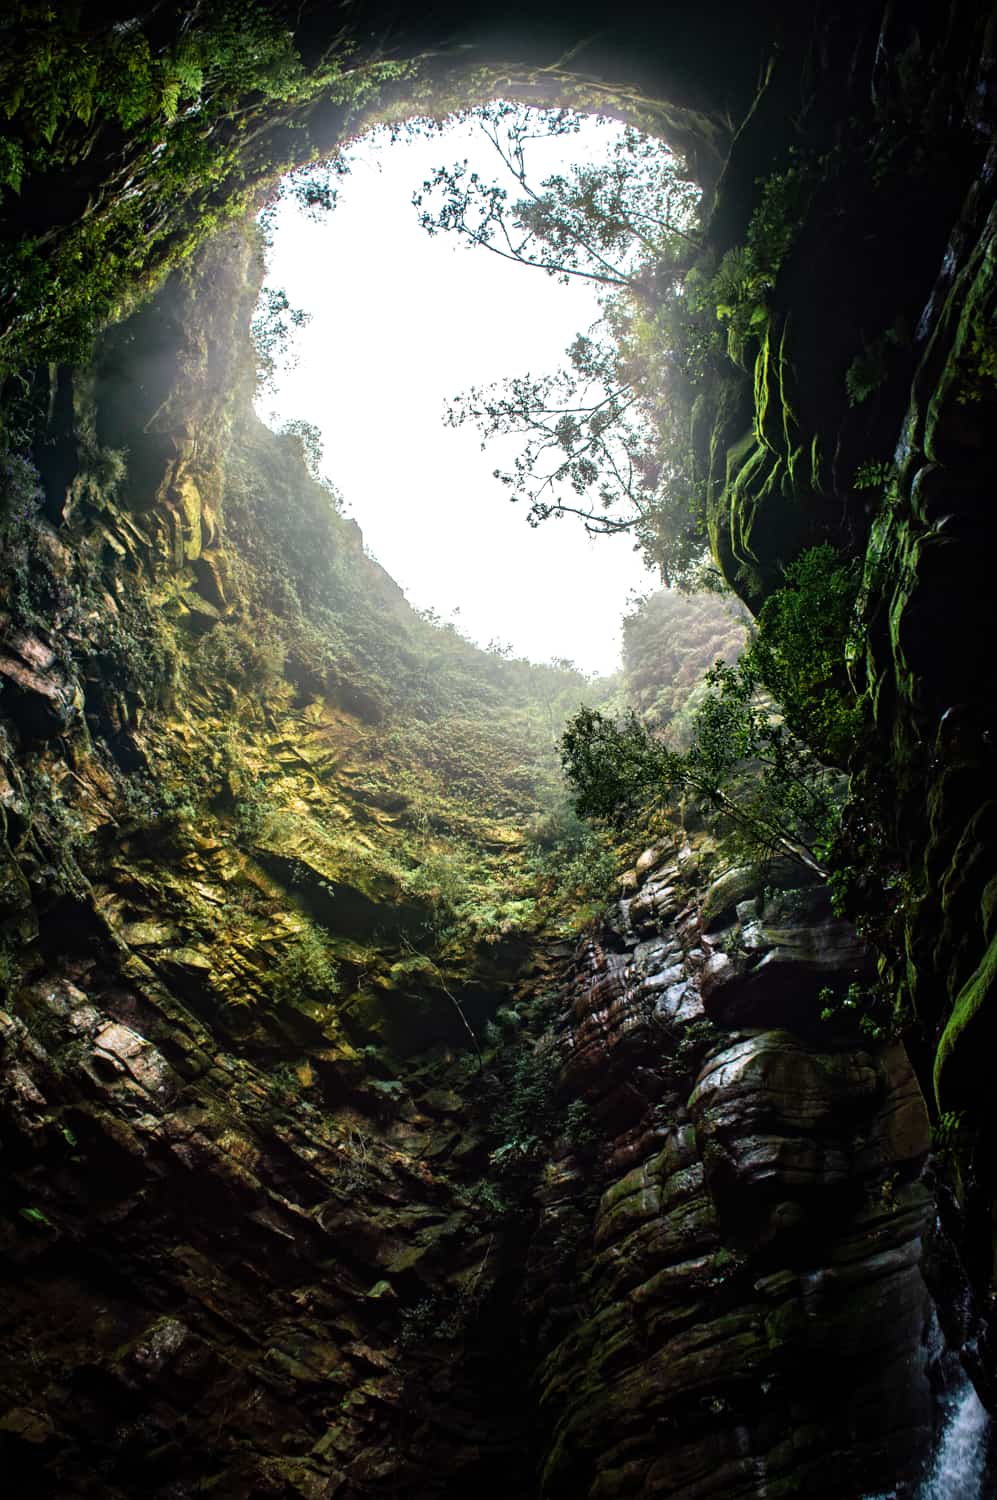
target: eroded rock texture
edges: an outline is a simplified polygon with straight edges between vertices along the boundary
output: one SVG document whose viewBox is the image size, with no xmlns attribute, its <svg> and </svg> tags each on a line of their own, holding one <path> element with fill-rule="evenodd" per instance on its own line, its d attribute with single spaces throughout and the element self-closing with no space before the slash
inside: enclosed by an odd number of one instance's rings
<svg viewBox="0 0 997 1500">
<path fill-rule="evenodd" d="M 410 611 L 287 447 L 238 414 L 238 349 L 222 333 L 253 295 L 244 247 L 222 244 L 157 304 L 186 353 L 161 369 L 157 421 L 119 428 L 126 328 L 53 416 L 49 457 L 73 462 L 24 533 L 39 561 L 25 583 L 34 624 L 4 621 L 4 910 L 23 957 L 7 964 L 0 1054 L 5 1177 L 0 1232 L 4 1343 L 0 1364 L 0 1453 L 22 1491 L 41 1497 L 288 1497 L 631 1496 L 861 1495 L 915 1473 L 930 1431 L 919 1238 L 930 1209 L 918 1176 L 927 1145 L 924 1111 L 903 1057 L 820 1026 L 821 992 L 866 979 L 870 959 L 819 893 L 782 868 L 761 879 L 717 868 L 708 839 L 670 843 L 640 859 L 616 919 L 578 957 L 538 945 L 514 903 L 456 952 L 432 935 L 436 878 L 412 883 L 413 859 L 445 879 L 449 840 L 504 868 L 523 848 L 519 748 L 499 789 L 479 779 L 483 748 L 501 769 L 508 720 L 497 704 L 484 743 L 421 674 Z M 217 360 L 190 330 L 193 310 L 208 318 L 230 360 L 231 402 L 221 399 Z M 547 1081 L 536 1123 L 508 1113 L 524 1077 Z M 507 1014 L 480 1062 L 466 1032 Z M 414 700 L 412 740 L 398 740 L 400 700 Z"/>
<path fill-rule="evenodd" d="M 911 1475 L 923 1450 L 931 1412 L 921 1343 L 929 1306 L 917 1262 L 930 1202 L 918 1177 L 928 1144 L 921 1097 L 901 1048 L 860 1048 L 815 1026 L 818 990 L 859 973 L 865 959 L 852 936 L 827 917 L 820 894 L 806 889 L 766 897 L 739 871 L 713 884 L 703 909 L 690 901 L 689 847 L 659 857 L 623 910 L 621 926 L 589 946 L 572 986 L 563 1033 L 568 1075 L 611 1137 L 606 1186 L 595 1213 L 575 1325 L 565 1332 L 539 1272 L 532 1283 L 537 1317 L 548 1308 L 539 1348 L 538 1401 L 553 1438 L 545 1454 L 544 1493 L 625 1496 L 855 1495 Z M 579 1179 L 562 1160 L 545 1189 L 539 1240 L 565 1213 Z"/>
<path fill-rule="evenodd" d="M 232 334 L 253 302 L 246 247 L 216 245 L 135 319 L 109 331 L 91 368 L 47 367 L 75 328 L 94 262 L 124 269 L 95 288 L 104 311 L 177 260 L 237 197 L 354 128 L 388 49 L 399 108 L 476 99 L 500 79 L 522 97 L 612 106 L 688 148 L 711 202 L 709 266 L 744 240 L 764 181 L 799 171 L 807 190 L 783 261 L 726 351 L 694 437 L 706 455 L 711 545 L 735 587 L 757 607 L 801 547 L 825 540 L 865 569 L 851 669 L 872 726 L 853 768 L 859 876 L 892 989 L 911 1000 L 917 1068 L 957 1139 L 948 1214 L 984 1307 L 993 1279 L 993 622 L 994 18 L 979 4 L 689 5 L 621 6 L 612 23 L 553 3 L 479 25 L 445 4 L 400 20 L 375 3 L 354 11 L 360 92 L 253 97 L 204 121 L 192 107 L 169 137 L 211 168 L 164 182 L 160 150 L 78 106 L 58 124 L 55 164 L 4 195 L 3 352 L 13 365 L 3 395 L 41 414 L 42 504 L 24 467 L 4 459 L 4 608 L 0 618 L 0 826 L 2 869 L 0 1455 L 16 1492 L 41 1497 L 404 1497 L 857 1496 L 910 1479 L 929 1429 L 919 1237 L 932 1213 L 918 1175 L 927 1145 L 924 1113 L 903 1054 L 820 1025 L 821 993 L 867 977 L 868 956 L 810 888 L 710 870 L 705 848 L 666 847 L 642 859 L 620 914 L 580 956 L 534 950 L 511 899 L 456 956 L 424 940 L 450 851 L 465 840 L 496 863 L 522 854 L 521 784 L 483 809 L 480 769 L 508 739 L 500 708 L 485 752 L 454 705 L 435 702 L 398 589 L 362 556 L 360 535 L 236 406 L 251 376 Z M 498 1130 L 523 1057 L 547 1059 L 553 1114 L 510 1139 Z M 286 8 L 307 73 L 342 42 L 340 7 Z M 153 43 L 172 46 L 204 8 L 152 6 Z M 479 1061 L 467 1039 L 504 1001 L 519 1016 Z M 970 1349 L 979 1388 L 993 1400 L 994 1355 L 984 1335 Z M 403 697 L 423 729 L 399 752 L 393 704 Z M 959 1341 L 982 1331 L 951 1299 L 943 1312 Z M 30 156 L 39 130 L 28 108 L 11 128 Z M 25 223 L 32 254 L 10 258 Z M 411 880 L 416 826 L 422 888 Z"/>
<path fill-rule="evenodd" d="M 928 1143 L 923 1103 L 900 1048 L 866 1048 L 817 1024 L 817 990 L 852 980 L 865 958 L 809 889 L 764 895 L 739 871 L 713 883 L 702 904 L 698 855 L 679 843 L 646 856 L 637 891 L 620 904 L 620 921 L 521 984 L 521 1003 L 563 978 L 546 1035 L 529 1044 L 560 1057 L 558 1093 L 576 1105 L 549 1157 L 517 1188 L 496 1166 L 488 1119 L 501 1105 L 494 1077 L 452 1051 L 406 1064 L 377 1104 L 376 1083 L 337 1108 L 251 1060 L 196 1017 L 146 965 L 83 959 L 28 986 L 0 1019 L 5 1161 L 14 1216 L 3 1224 L 2 1446 L 9 1471 L 36 1496 L 256 1496 L 488 1495 L 737 1497 L 800 1493 L 855 1498 L 915 1472 L 931 1425 L 924 1336 L 930 1312 L 918 1256 L 930 1202 L 918 1177 Z M 717 1021 L 749 969 L 776 977 L 737 1000 L 736 1018 Z"/>
<path fill-rule="evenodd" d="M 37 985 L 2 1023 L 5 1166 L 23 1206 L 3 1227 L 4 1335 L 2 1436 L 5 1462 L 25 1494 L 98 1496 L 265 1495 L 457 1494 L 463 1484 L 487 1485 L 490 1465 L 510 1466 L 507 1432 L 489 1419 L 491 1372 L 468 1360 L 457 1379 L 447 1372 L 450 1358 L 413 1347 L 433 1336 L 433 1320 L 407 1343 L 400 1307 L 435 1293 L 442 1309 L 471 1283 L 481 1295 L 494 1284 L 500 1261 L 496 1246 L 455 1196 L 453 1151 L 468 1144 L 465 1103 L 452 1091 L 429 1091 L 416 1103 L 414 1082 L 388 1118 L 359 1109 L 325 1112 L 303 1097 L 293 1077 L 281 1082 L 228 1051 L 164 992 L 78 971 Z"/>
</svg>

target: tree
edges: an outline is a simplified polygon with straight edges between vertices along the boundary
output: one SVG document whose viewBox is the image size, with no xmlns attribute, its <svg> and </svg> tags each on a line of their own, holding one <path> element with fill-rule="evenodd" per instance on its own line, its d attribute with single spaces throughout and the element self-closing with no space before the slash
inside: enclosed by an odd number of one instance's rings
<svg viewBox="0 0 997 1500">
<path fill-rule="evenodd" d="M 854 623 L 859 580 L 857 563 L 844 560 L 829 543 L 823 543 L 804 552 L 784 570 L 783 586 L 770 596 L 760 612 L 752 654 L 758 676 L 781 705 L 789 728 L 828 764 L 847 766 L 856 744 L 866 730 L 864 704 L 857 700 L 848 678 L 847 656 Z"/>
<path fill-rule="evenodd" d="M 839 777 L 818 762 L 812 751 L 785 727 L 761 688 L 747 655 L 733 668 L 719 661 L 706 677 L 712 690 L 696 714 L 693 746 L 685 753 L 674 750 L 648 728 L 631 709 L 622 719 L 609 719 L 596 710 L 582 708 L 569 723 L 562 739 L 562 762 L 579 814 L 622 828 L 637 815 L 665 807 L 684 796 L 691 796 L 702 811 L 728 820 L 728 841 L 739 856 L 757 861 L 785 854 L 823 878 L 828 875 L 827 858 L 839 820 Z"/>
<path fill-rule="evenodd" d="M 420 210 L 420 223 L 431 234 L 449 230 L 501 257 L 545 271 L 563 282 L 577 277 L 611 287 L 646 290 L 655 278 L 657 262 L 698 243 L 692 228 L 699 194 L 676 157 L 662 143 L 627 126 L 616 137 L 604 162 L 573 165 L 568 174 L 552 174 L 534 188 L 528 159 L 531 143 L 578 133 L 585 117 L 571 110 L 541 111 L 522 105 L 499 101 L 468 112 L 500 160 L 501 180 L 487 182 L 464 162 L 436 169 L 412 201 Z M 510 199 L 509 181 L 520 196 Z"/>
<path fill-rule="evenodd" d="M 324 447 L 321 431 L 317 425 L 299 417 L 283 422 L 279 429 L 279 436 L 290 438 L 298 441 L 303 459 L 310 475 L 315 481 L 321 481 L 321 470 Z"/>
<path fill-rule="evenodd" d="M 347 156 L 340 152 L 321 162 L 311 163 L 287 173 L 274 188 L 256 220 L 267 248 L 271 245 L 277 216 L 282 204 L 293 203 L 301 216 L 313 223 L 321 223 L 335 210 L 338 200 L 338 188 L 333 184 L 350 173 L 350 164 Z"/>
<path fill-rule="evenodd" d="M 757 860 L 785 853 L 824 877 L 837 844 L 839 865 L 843 768 L 863 731 L 863 712 L 844 675 L 845 648 L 853 617 L 857 586 L 856 569 L 826 544 L 808 550 L 785 570 L 784 582 L 763 607 L 753 639 L 734 667 L 718 660 L 706 676 L 707 694 L 692 717 L 692 744 L 684 754 L 670 745 L 632 711 L 618 721 L 584 708 L 569 723 L 562 740 L 562 761 L 579 813 L 616 825 L 689 794 L 703 810 L 726 818 L 735 852 Z"/>
<path fill-rule="evenodd" d="M 706 692 L 703 675 L 719 657 L 734 664 L 747 644 L 748 613 L 734 597 L 701 592 L 694 595 L 660 588 L 642 599 L 623 620 L 623 659 L 625 700 L 637 709 L 643 721 L 654 731 L 668 730 L 668 742 L 678 748 L 687 748 L 691 740 L 693 717 Z"/>
<path fill-rule="evenodd" d="M 446 412 L 449 425 L 477 424 L 485 444 L 498 435 L 515 434 L 524 440 L 511 470 L 494 472 L 515 499 L 528 501 L 530 524 L 571 513 L 593 533 L 629 532 L 668 582 L 689 583 L 702 572 L 706 551 L 705 523 L 686 434 L 687 403 L 678 390 L 674 331 L 680 311 L 677 288 L 696 248 L 695 219 L 698 194 L 678 159 L 661 143 L 627 126 L 616 135 L 603 161 L 577 164 L 534 185 L 529 158 L 535 142 L 578 132 L 583 117 L 571 111 L 542 112 L 501 101 L 470 113 L 497 157 L 500 176 L 490 182 L 464 162 L 436 169 L 413 200 L 428 233 L 454 232 L 473 245 L 564 282 L 582 278 L 602 288 L 602 317 L 595 328 L 579 334 L 567 352 L 568 364 L 554 375 L 517 377 L 458 396 Z"/>
<path fill-rule="evenodd" d="M 839 766 L 846 766 L 864 730 L 864 710 L 850 687 L 844 665 L 858 586 L 855 567 L 827 544 L 809 549 L 785 569 L 783 585 L 764 604 L 752 642 L 733 667 L 719 660 L 706 675 L 706 695 L 693 715 L 693 738 L 687 751 L 678 751 L 632 710 L 618 721 L 583 707 L 569 723 L 561 742 L 561 759 L 580 814 L 622 826 L 635 816 L 688 795 L 704 810 L 727 819 L 729 841 L 738 853 L 756 860 L 783 852 L 825 877 L 834 850 L 841 865 L 841 806 L 844 778 Z"/>
<path fill-rule="evenodd" d="M 250 326 L 257 357 L 257 392 L 275 392 L 278 371 L 292 369 L 297 361 L 292 342 L 295 331 L 311 321 L 311 314 L 302 309 L 292 307 L 285 289 L 263 285 Z"/>
</svg>

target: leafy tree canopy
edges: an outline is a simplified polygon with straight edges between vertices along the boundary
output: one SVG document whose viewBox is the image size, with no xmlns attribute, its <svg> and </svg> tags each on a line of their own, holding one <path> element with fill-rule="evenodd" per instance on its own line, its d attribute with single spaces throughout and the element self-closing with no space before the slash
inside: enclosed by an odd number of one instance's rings
<svg viewBox="0 0 997 1500">
<path fill-rule="evenodd" d="M 607 718 L 598 710 L 583 707 L 571 720 L 562 739 L 562 763 L 580 814 L 620 828 L 642 815 L 689 797 L 707 814 L 716 814 L 726 821 L 729 841 L 739 856 L 760 860 L 784 853 L 823 876 L 827 873 L 825 861 L 837 820 L 836 779 L 786 727 L 758 691 L 758 681 L 744 657 L 733 669 L 718 661 L 707 679 L 712 690 L 697 713 L 693 746 L 685 753 L 673 749 L 651 732 L 632 709 L 620 719 Z"/>
<path fill-rule="evenodd" d="M 692 228 L 698 196 L 679 159 L 660 142 L 627 126 L 614 137 L 603 162 L 578 164 L 535 183 L 529 158 L 531 143 L 577 134 L 586 117 L 571 110 L 543 111 L 501 100 L 467 112 L 496 153 L 498 178 L 488 181 L 464 161 L 436 169 L 413 199 L 427 232 L 452 231 L 500 256 L 540 269 L 564 282 L 577 277 L 609 286 L 645 290 L 652 288 L 658 261 L 681 258 L 681 246 L 696 243 Z"/>
<path fill-rule="evenodd" d="M 575 515 L 594 533 L 629 532 L 667 581 L 685 585 L 708 581 L 705 527 L 686 434 L 689 402 L 677 379 L 675 326 L 683 317 L 678 288 L 697 248 L 697 192 L 680 160 L 661 143 L 628 126 L 615 134 L 602 160 L 581 163 L 537 181 L 530 162 L 536 141 L 578 133 L 583 117 L 571 111 L 544 112 L 502 101 L 469 113 L 494 151 L 497 173 L 491 180 L 462 161 L 436 170 L 413 199 L 428 233 L 455 232 L 466 242 L 565 282 L 577 278 L 595 283 L 602 291 L 602 317 L 592 329 L 580 332 L 567 352 L 567 364 L 553 375 L 516 377 L 457 397 L 446 415 L 452 426 L 472 422 L 482 431 L 483 445 L 497 435 L 514 434 L 523 440 L 512 470 L 495 472 L 514 500 L 526 501 L 533 526 L 552 516 Z"/>
</svg>

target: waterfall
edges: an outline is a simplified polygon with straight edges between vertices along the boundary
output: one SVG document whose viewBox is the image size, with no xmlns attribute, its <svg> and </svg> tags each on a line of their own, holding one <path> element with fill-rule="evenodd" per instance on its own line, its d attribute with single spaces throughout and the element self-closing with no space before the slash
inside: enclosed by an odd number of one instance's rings
<svg viewBox="0 0 997 1500">
<path fill-rule="evenodd" d="M 901 1496 L 909 1496 L 911 1500 L 986 1500 L 994 1492 L 988 1481 L 993 1477 L 987 1470 L 989 1418 L 964 1370 L 957 1366 L 947 1390 L 941 1398 L 943 1420 L 936 1451 L 925 1476 L 912 1492 L 905 1488 L 867 1495 L 863 1500 L 901 1500 Z"/>
<path fill-rule="evenodd" d="M 917 1500 L 982 1500 L 986 1461 L 988 1416 L 967 1376 L 961 1370 L 959 1377 L 944 1399 L 945 1417 L 938 1449 L 931 1467 L 917 1494 Z"/>
</svg>

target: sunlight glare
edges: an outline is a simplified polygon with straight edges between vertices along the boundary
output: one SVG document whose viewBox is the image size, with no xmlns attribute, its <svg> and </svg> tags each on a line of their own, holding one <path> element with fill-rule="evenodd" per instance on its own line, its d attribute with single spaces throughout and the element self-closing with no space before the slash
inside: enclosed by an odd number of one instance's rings
<svg viewBox="0 0 997 1500">
<path fill-rule="evenodd" d="M 298 366 L 280 375 L 277 391 L 260 398 L 260 415 L 274 428 L 295 417 L 318 425 L 324 440 L 324 470 L 342 494 L 371 551 L 419 609 L 432 608 L 480 645 L 500 640 L 531 660 L 567 657 L 587 672 L 610 673 L 619 666 L 620 621 L 630 595 L 656 586 L 626 536 L 589 538 L 576 518 L 550 519 L 536 530 L 527 526 L 525 505 L 513 505 L 492 471 L 512 462 L 514 439 L 493 442 L 483 453 L 476 430 L 444 426 L 443 406 L 464 389 L 528 371 L 539 375 L 557 367 L 577 331 L 587 330 L 600 315 L 595 293 L 587 282 L 563 286 L 541 271 L 512 264 L 443 234 L 431 237 L 421 228 L 410 198 L 437 164 L 466 156 L 483 174 L 494 171 L 488 148 L 466 121 L 436 137 L 391 141 L 382 129 L 349 149 L 350 173 L 339 186 L 339 206 L 322 222 L 312 222 L 290 201 L 278 205 L 267 279 L 312 316 L 295 337 Z M 591 120 L 575 136 L 542 143 L 544 176 L 598 152 L 615 125 Z"/>
</svg>

